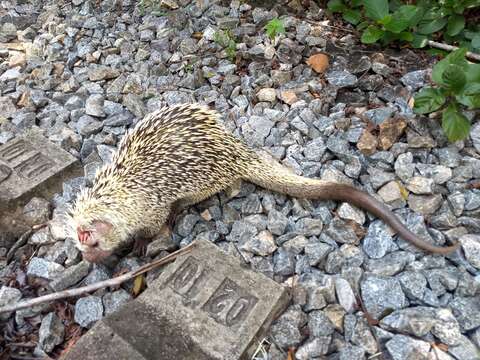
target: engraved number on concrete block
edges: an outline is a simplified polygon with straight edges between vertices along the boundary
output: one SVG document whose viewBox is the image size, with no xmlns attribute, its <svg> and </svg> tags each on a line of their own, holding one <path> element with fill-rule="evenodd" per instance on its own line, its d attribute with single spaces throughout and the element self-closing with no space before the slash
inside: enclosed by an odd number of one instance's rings
<svg viewBox="0 0 480 360">
<path fill-rule="evenodd" d="M 44 155 L 40 153 L 36 153 L 31 157 L 22 162 L 18 165 L 15 168 L 19 175 L 23 176 L 27 178 L 33 178 L 38 176 L 47 171 L 53 167 L 53 162 Z"/>
<path fill-rule="evenodd" d="M 27 144 L 24 140 L 18 140 L 18 141 L 8 144 L 3 147 L 0 152 L 0 157 L 4 159 L 4 160 L 8 162 L 12 162 L 17 158 L 25 154 L 33 151 L 33 148 Z"/>
<path fill-rule="evenodd" d="M 183 296 L 189 300 L 193 300 L 200 291 L 202 282 L 205 280 L 205 270 L 198 260 L 190 256 L 183 263 L 172 275 L 166 283 L 177 293 Z"/>
<path fill-rule="evenodd" d="M 10 175 L 11 175 L 12 171 L 8 166 L 0 164 L 0 183 L 1 183 L 6 180 L 7 180 Z"/>
<path fill-rule="evenodd" d="M 23 140 L 18 140 L 2 148 L 0 152 L 0 158 L 6 162 L 14 168 L 20 176 L 30 179 L 41 175 L 53 167 L 54 163 L 45 155 L 36 151 L 32 146 L 28 144 Z M 1 175 L 0 175 L 0 182 L 7 179 Z M 17 164 L 21 157 L 27 157 Z M 4 172 L 1 169 L 0 172 Z"/>
<path fill-rule="evenodd" d="M 239 286 L 229 278 L 226 278 L 215 292 L 205 304 L 203 308 L 209 315 L 219 323 L 229 327 L 237 325 L 243 322 L 256 304 L 258 300 L 257 298 L 251 295 L 244 289 Z"/>
</svg>

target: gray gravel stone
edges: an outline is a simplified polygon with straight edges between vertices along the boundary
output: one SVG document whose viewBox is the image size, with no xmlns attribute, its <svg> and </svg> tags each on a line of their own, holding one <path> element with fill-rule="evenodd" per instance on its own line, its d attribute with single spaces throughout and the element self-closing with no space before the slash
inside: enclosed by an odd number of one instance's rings
<svg viewBox="0 0 480 360">
<path fill-rule="evenodd" d="M 327 354 L 328 352 L 331 341 L 331 336 L 321 336 L 319 337 L 315 337 L 306 341 L 306 342 L 299 347 L 295 353 L 295 358 L 299 360 L 308 360 L 321 357 L 323 355 Z"/>
<path fill-rule="evenodd" d="M 391 107 L 384 107 L 380 108 L 377 108 L 366 111 L 364 114 L 367 118 L 375 124 L 378 125 L 382 123 L 393 115 L 395 111 L 395 109 Z"/>
<path fill-rule="evenodd" d="M 295 271 L 295 255 L 290 249 L 286 249 L 282 247 L 276 251 L 273 258 L 274 266 L 274 270 L 275 274 L 280 275 L 287 276 L 292 275 Z"/>
<path fill-rule="evenodd" d="M 320 161 L 324 154 L 326 150 L 326 147 L 322 138 L 320 137 L 319 137 L 312 140 L 305 145 L 303 152 L 306 159 L 312 161 Z"/>
<path fill-rule="evenodd" d="M 370 224 L 367 234 L 363 240 L 363 245 L 362 247 L 365 253 L 371 258 L 377 259 L 381 258 L 387 254 L 393 246 L 393 240 L 392 235 L 389 229 L 384 222 L 380 220 L 376 220 Z"/>
<path fill-rule="evenodd" d="M 357 77 L 354 75 L 346 71 L 331 71 L 326 74 L 326 78 L 330 84 L 340 88 L 345 87 L 349 87 L 354 86 L 357 82 Z"/>
<path fill-rule="evenodd" d="M 81 117 L 75 125 L 75 128 L 80 135 L 87 136 L 92 135 L 97 133 L 100 132 L 103 126 L 103 123 L 88 115 L 85 115 Z"/>
<path fill-rule="evenodd" d="M 476 328 L 480 326 L 480 299 L 477 295 L 477 297 L 456 297 L 449 303 L 449 307 L 451 308 L 454 315 L 460 325 L 462 332 L 468 331 Z"/>
<path fill-rule="evenodd" d="M 275 252 L 277 248 L 274 239 L 272 235 L 269 231 L 265 230 L 260 232 L 256 235 L 250 238 L 242 244 L 241 243 L 240 249 L 251 253 L 256 255 L 265 256 L 269 255 Z"/>
<path fill-rule="evenodd" d="M 472 234 L 468 234 L 462 236 L 459 240 L 461 244 L 464 251 L 465 256 L 469 263 L 475 267 L 475 268 L 480 269 L 480 235 Z"/>
<path fill-rule="evenodd" d="M 306 290 L 307 294 L 306 303 L 304 309 L 307 311 L 321 309 L 327 305 L 327 302 L 332 303 L 336 301 L 335 295 L 334 280 L 332 276 L 323 274 L 317 271 L 301 274 L 298 281 L 298 286 Z"/>
<path fill-rule="evenodd" d="M 399 183 L 395 181 L 391 181 L 379 189 L 378 193 L 384 202 L 391 206 L 393 209 L 404 207 L 405 205 L 405 200 L 402 193 L 402 190 Z"/>
<path fill-rule="evenodd" d="M 370 354 L 374 354 L 379 351 L 376 341 L 370 329 L 370 326 L 364 317 L 357 317 L 353 315 L 345 315 L 344 327 L 345 339 L 355 345 L 361 346 L 366 352 Z"/>
<path fill-rule="evenodd" d="M 410 337 L 403 335 L 394 335 L 392 339 L 391 339 L 386 343 L 386 347 L 389 353 L 393 360 L 416 359 L 427 359 L 430 348 L 430 344 L 425 341 L 414 339 Z"/>
<path fill-rule="evenodd" d="M 4 97 L 0 97 L 0 111 L 4 117 L 9 118 L 13 116 L 16 112 L 17 110 L 14 104 L 10 98 L 6 96 L 2 96 Z"/>
<path fill-rule="evenodd" d="M 97 117 L 103 117 L 105 116 L 104 105 L 104 99 L 103 95 L 97 94 L 92 94 L 87 98 L 85 106 L 85 110 L 87 115 L 89 115 Z"/>
<path fill-rule="evenodd" d="M 399 154 L 395 162 L 395 171 L 397 175 L 402 181 L 407 182 L 413 175 L 415 169 L 415 165 L 413 163 L 413 154 L 410 152 Z"/>
<path fill-rule="evenodd" d="M 79 262 L 79 264 L 69 267 L 53 280 L 49 285 L 54 291 L 60 291 L 66 289 L 79 282 L 88 275 L 91 265 L 92 264 L 86 261 Z"/>
<path fill-rule="evenodd" d="M 473 145 L 478 152 L 480 152 L 480 123 L 477 122 L 471 129 L 470 132 L 470 137 L 472 141 Z"/>
<path fill-rule="evenodd" d="M 334 326 L 333 325 L 323 311 L 319 310 L 314 310 L 309 313 L 308 318 L 308 323 L 309 333 L 315 337 L 322 336 L 327 336 L 333 334 L 334 330 Z"/>
<path fill-rule="evenodd" d="M 92 270 L 82 282 L 84 286 L 90 285 L 95 283 L 98 282 L 110 279 L 112 275 L 111 271 L 105 266 L 101 264 L 94 264 Z"/>
<path fill-rule="evenodd" d="M 434 182 L 433 179 L 417 176 L 410 178 L 406 185 L 407 189 L 411 191 L 416 194 L 432 194 L 433 190 L 433 186 Z"/>
<path fill-rule="evenodd" d="M 18 289 L 6 286 L 2 286 L 0 289 L 0 307 L 6 306 L 8 305 L 12 305 L 17 302 L 22 298 L 22 293 Z M 0 314 L 0 320 L 6 320 L 11 316 L 12 312 L 8 313 L 4 313 Z"/>
<path fill-rule="evenodd" d="M 342 278 L 335 278 L 335 286 L 338 303 L 344 308 L 347 313 L 352 313 L 356 309 L 357 303 L 355 295 L 348 281 Z"/>
<path fill-rule="evenodd" d="M 273 324 L 270 331 L 275 342 L 284 349 L 287 349 L 292 346 L 298 346 L 303 341 L 305 337 L 300 330 L 307 322 L 307 316 L 297 307 L 290 307 L 287 311 L 280 316 Z"/>
<path fill-rule="evenodd" d="M 459 345 L 455 346 L 449 346 L 448 351 L 451 354 L 458 360 L 475 360 L 479 359 L 479 350 L 466 336 L 462 336 Z"/>
<path fill-rule="evenodd" d="M 242 132 L 247 144 L 258 147 L 259 146 L 263 146 L 265 138 L 269 135 L 271 130 L 275 123 L 271 121 L 264 117 L 258 116 L 252 116 L 246 124 L 242 125 Z"/>
<path fill-rule="evenodd" d="M 480 208 L 480 191 L 478 190 L 472 190 L 470 191 L 465 191 L 464 193 L 465 199 L 464 210 L 471 211 L 471 210 L 475 210 Z"/>
<path fill-rule="evenodd" d="M 352 220 L 361 225 L 364 224 L 365 220 L 365 213 L 361 210 L 358 208 L 353 206 L 348 203 L 342 203 L 339 207 L 337 211 L 338 216 L 343 219 L 348 220 Z"/>
<path fill-rule="evenodd" d="M 425 85 L 425 78 L 427 74 L 427 70 L 416 70 L 418 71 L 414 71 L 407 73 L 400 78 L 400 80 L 404 85 L 408 87 L 413 91 L 417 90 Z"/>
<path fill-rule="evenodd" d="M 53 238 L 50 233 L 49 229 L 47 228 L 43 228 L 33 234 L 28 241 L 29 244 L 36 245 L 44 245 L 55 242 Z"/>
<path fill-rule="evenodd" d="M 188 214 L 186 215 L 181 217 L 177 222 L 175 227 L 177 232 L 180 236 L 185 237 L 189 235 L 192 231 L 194 227 L 200 219 L 199 215 L 193 214 Z"/>
<path fill-rule="evenodd" d="M 442 165 L 420 164 L 416 164 L 416 167 L 419 171 L 422 176 L 433 179 L 436 184 L 443 184 L 452 178 L 453 174 L 450 168 Z"/>
<path fill-rule="evenodd" d="M 19 79 L 21 76 L 22 75 L 20 71 L 21 69 L 21 67 L 15 67 L 4 71 L 2 75 L 0 75 L 0 81 L 5 82 L 6 82 Z"/>
<path fill-rule="evenodd" d="M 327 229 L 326 234 L 339 243 L 355 244 L 358 243 L 358 238 L 355 231 L 354 227 L 350 224 L 338 218 L 334 218 L 329 224 Z"/>
<path fill-rule="evenodd" d="M 113 292 L 106 293 L 102 298 L 103 302 L 104 309 L 105 315 L 109 315 L 117 310 L 123 305 L 132 299 L 132 296 L 128 292 L 123 289 L 120 289 Z"/>
<path fill-rule="evenodd" d="M 26 220 L 31 224 L 40 224 L 45 222 L 49 219 L 50 211 L 50 202 L 42 198 L 37 197 L 33 197 L 25 206 L 23 210 L 23 215 Z"/>
<path fill-rule="evenodd" d="M 64 339 L 65 330 L 62 322 L 58 316 L 52 312 L 45 316 L 42 320 L 41 325 L 39 331 L 39 345 L 44 351 L 48 353 L 52 351 L 54 347 L 62 343 Z"/>
<path fill-rule="evenodd" d="M 87 328 L 91 327 L 94 323 L 102 318 L 104 310 L 101 298 L 96 296 L 87 296 L 78 300 L 75 305 L 75 322 L 81 326 Z"/>
<path fill-rule="evenodd" d="M 268 216 L 268 222 L 267 226 L 271 233 L 275 235 L 280 235 L 284 234 L 286 228 L 288 223 L 288 218 L 281 212 L 274 209 L 273 209 L 269 211 Z"/>
<path fill-rule="evenodd" d="M 397 276 L 398 280 L 399 280 L 403 290 L 407 297 L 412 300 L 420 300 L 424 298 L 424 294 L 427 287 L 427 281 L 424 275 L 418 272 L 410 271 L 405 271 Z"/>
<path fill-rule="evenodd" d="M 459 344 L 461 336 L 459 325 L 449 309 L 438 309 L 420 306 L 419 307 L 409 308 L 395 311 L 381 320 L 381 325 L 384 329 L 395 332 L 399 332 L 417 337 L 423 337 L 430 333 L 436 336 L 442 342 L 450 346 Z"/>
<path fill-rule="evenodd" d="M 304 218 L 297 221 L 295 228 L 297 233 L 308 237 L 309 236 L 316 236 L 320 235 L 321 232 L 323 227 L 323 223 L 322 219 Z"/>
<path fill-rule="evenodd" d="M 410 208 L 414 211 L 423 215 L 430 215 L 436 212 L 440 207 L 443 201 L 442 196 L 438 194 L 430 195 L 418 195 L 410 194 L 408 198 L 408 204 Z"/>
<path fill-rule="evenodd" d="M 54 262 L 45 260 L 45 259 L 37 257 L 33 257 L 30 261 L 27 268 L 27 275 L 31 276 L 40 277 L 50 280 L 52 280 L 60 276 L 65 269 L 63 266 Z"/>
<path fill-rule="evenodd" d="M 325 259 L 329 253 L 333 250 L 333 246 L 319 241 L 315 238 L 311 239 L 305 245 L 305 253 L 311 266 L 316 266 Z"/>
<path fill-rule="evenodd" d="M 339 352 L 339 360 L 361 360 L 365 359 L 365 352 L 364 348 L 360 346 L 355 346 L 347 345 L 343 347 L 342 347 Z"/>
<path fill-rule="evenodd" d="M 374 318 L 379 318 L 386 309 L 400 309 L 407 306 L 407 302 L 399 281 L 397 279 L 388 277 L 372 275 L 368 275 L 360 284 L 362 297 L 365 308 Z"/>
</svg>

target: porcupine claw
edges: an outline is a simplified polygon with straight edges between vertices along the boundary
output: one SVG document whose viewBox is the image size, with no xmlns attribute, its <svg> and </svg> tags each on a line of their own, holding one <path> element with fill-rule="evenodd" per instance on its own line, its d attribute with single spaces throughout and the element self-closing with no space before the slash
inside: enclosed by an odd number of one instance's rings
<svg viewBox="0 0 480 360">
<path fill-rule="evenodd" d="M 148 239 L 144 237 L 136 237 L 133 244 L 132 253 L 136 256 L 141 257 L 145 256 L 147 251 L 147 247 L 150 242 L 151 239 Z"/>
</svg>

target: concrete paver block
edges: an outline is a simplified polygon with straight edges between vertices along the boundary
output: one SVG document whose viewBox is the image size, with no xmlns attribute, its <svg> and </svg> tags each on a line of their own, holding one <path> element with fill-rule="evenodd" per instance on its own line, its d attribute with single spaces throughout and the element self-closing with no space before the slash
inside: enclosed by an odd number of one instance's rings
<svg viewBox="0 0 480 360">
<path fill-rule="evenodd" d="M 142 355 L 144 359 L 224 360 L 249 359 L 263 337 L 271 323 L 287 305 L 289 298 L 286 288 L 263 275 L 246 268 L 238 259 L 225 253 L 212 243 L 200 240 L 192 251 L 180 257 L 164 271 L 142 295 L 101 321 L 82 337 L 65 359 L 74 359 L 79 347 L 85 349 L 99 342 L 98 327 L 108 328 L 110 332 L 128 342 L 134 352 Z M 97 359 L 88 351 L 83 351 L 83 359 Z M 100 342 L 104 342 L 110 337 L 103 335 Z"/>
<path fill-rule="evenodd" d="M 20 209 L 32 196 L 48 198 L 56 192 L 61 191 L 63 181 L 79 174 L 81 169 L 78 160 L 73 156 L 41 135 L 38 129 L 32 128 L 0 146 L 0 220 L 0 230 L 18 232 L 12 229 L 21 222 Z"/>
</svg>

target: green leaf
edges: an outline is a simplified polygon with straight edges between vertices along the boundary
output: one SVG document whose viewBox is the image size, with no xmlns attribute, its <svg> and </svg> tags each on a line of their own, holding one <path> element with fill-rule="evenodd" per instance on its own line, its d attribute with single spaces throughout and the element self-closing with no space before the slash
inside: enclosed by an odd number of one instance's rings
<svg viewBox="0 0 480 360">
<path fill-rule="evenodd" d="M 469 135 L 471 125 L 467 118 L 462 114 L 458 110 L 457 106 L 455 104 L 451 104 L 443 111 L 442 122 L 442 127 L 449 141 L 453 142 L 464 139 Z"/>
<path fill-rule="evenodd" d="M 419 114 L 423 114 L 432 112 L 437 110 L 445 103 L 446 99 L 439 89 L 431 88 L 423 88 L 419 93 L 414 96 L 414 111 Z"/>
<path fill-rule="evenodd" d="M 366 16 L 371 19 L 374 20 L 380 20 L 384 18 L 389 12 L 388 0 L 365 0 L 364 2 L 365 12 Z"/>
<path fill-rule="evenodd" d="M 409 42 L 412 42 L 414 39 L 414 37 L 412 33 L 410 32 L 406 32 L 404 31 L 397 35 L 398 39 Z"/>
<path fill-rule="evenodd" d="M 358 24 L 360 22 L 361 18 L 361 14 L 359 10 L 346 10 L 343 14 L 343 19 L 348 22 L 354 25 Z"/>
<path fill-rule="evenodd" d="M 480 83 L 480 64 L 475 64 L 467 63 L 465 68 L 466 68 L 465 72 L 467 77 L 467 82 L 475 83 L 476 82 Z"/>
<path fill-rule="evenodd" d="M 476 33 L 476 34 L 472 39 L 471 43 L 472 47 L 476 49 L 480 49 L 480 33 Z"/>
<path fill-rule="evenodd" d="M 392 15 L 388 14 L 390 15 L 387 15 L 381 19 L 376 22 L 379 24 L 384 25 L 388 25 L 392 20 Z"/>
<path fill-rule="evenodd" d="M 374 43 L 380 39 L 384 34 L 384 31 L 372 25 L 370 25 L 363 33 L 361 37 L 361 39 L 362 43 L 369 44 Z"/>
<path fill-rule="evenodd" d="M 385 25 L 386 29 L 395 33 L 399 33 L 406 29 L 410 26 L 412 26 L 411 23 L 418 11 L 417 7 L 413 5 L 403 5 L 398 10 L 393 13 L 391 22 Z"/>
<path fill-rule="evenodd" d="M 406 29 L 408 26 L 408 21 L 394 16 L 391 21 L 387 24 L 384 25 L 386 30 L 390 31 L 394 33 L 399 33 Z"/>
<path fill-rule="evenodd" d="M 285 29 L 283 23 L 280 19 L 276 18 L 274 18 L 269 21 L 264 28 L 265 29 L 268 36 L 273 40 L 277 34 L 284 33 Z"/>
<path fill-rule="evenodd" d="M 365 29 L 370 25 L 368 21 L 364 21 L 360 23 L 357 26 L 357 30 L 361 31 Z"/>
<path fill-rule="evenodd" d="M 331 0 L 327 3 L 327 7 L 330 11 L 335 12 L 343 12 L 346 8 L 342 0 Z"/>
<path fill-rule="evenodd" d="M 480 108 L 480 95 L 467 95 L 463 93 L 460 94 L 455 96 L 458 102 L 465 106 L 469 109 L 471 110 Z"/>
<path fill-rule="evenodd" d="M 463 91 L 464 94 L 469 96 L 472 95 L 480 95 L 480 83 L 471 83 L 466 85 Z"/>
<path fill-rule="evenodd" d="M 433 81 L 438 84 L 443 84 L 442 74 L 446 68 L 449 64 L 455 64 L 460 66 L 464 69 L 467 69 L 469 63 L 465 59 L 465 55 L 468 50 L 464 48 L 460 48 L 446 56 L 443 60 L 440 61 L 433 67 L 432 76 Z"/>
<path fill-rule="evenodd" d="M 465 85 L 467 80 L 466 75 L 462 67 L 456 64 L 448 64 L 444 70 L 442 74 L 442 79 L 443 83 L 446 88 L 455 92 L 456 93 L 460 92 Z"/>
<path fill-rule="evenodd" d="M 431 21 L 430 20 L 426 20 L 426 21 L 422 20 L 419 24 L 418 28 L 418 32 L 421 34 L 425 34 L 426 35 L 434 33 L 442 29 L 447 23 L 447 18 L 439 18 Z"/>
<path fill-rule="evenodd" d="M 465 25 L 465 18 L 461 15 L 453 15 L 449 17 L 447 25 L 447 29 L 446 33 L 450 36 L 454 36 L 458 34 L 464 29 Z"/>
<path fill-rule="evenodd" d="M 413 34 L 412 45 L 415 48 L 421 48 L 425 47 L 428 43 L 428 39 L 425 35 Z"/>
</svg>

